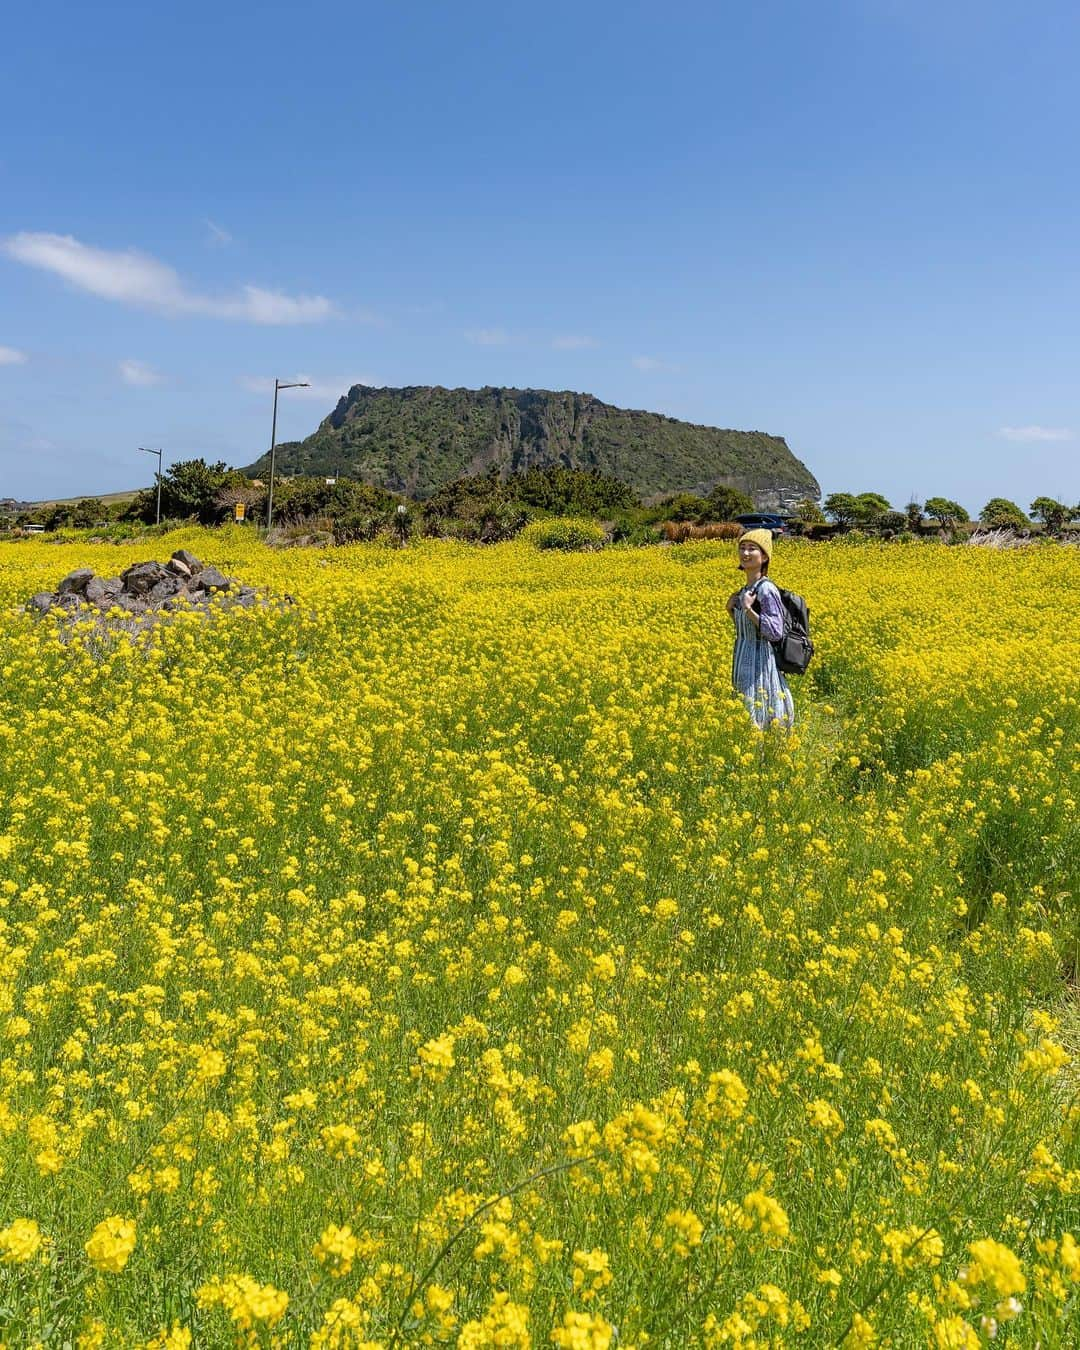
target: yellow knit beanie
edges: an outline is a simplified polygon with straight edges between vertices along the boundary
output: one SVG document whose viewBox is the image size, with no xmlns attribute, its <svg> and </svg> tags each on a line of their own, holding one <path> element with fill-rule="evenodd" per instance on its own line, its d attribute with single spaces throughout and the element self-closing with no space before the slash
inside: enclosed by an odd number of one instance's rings
<svg viewBox="0 0 1080 1350">
<path fill-rule="evenodd" d="M 761 550 L 767 560 L 771 560 L 772 540 L 772 533 L 767 529 L 760 528 L 749 530 L 743 533 L 738 540 L 739 545 L 745 542 L 756 544 Z"/>
</svg>

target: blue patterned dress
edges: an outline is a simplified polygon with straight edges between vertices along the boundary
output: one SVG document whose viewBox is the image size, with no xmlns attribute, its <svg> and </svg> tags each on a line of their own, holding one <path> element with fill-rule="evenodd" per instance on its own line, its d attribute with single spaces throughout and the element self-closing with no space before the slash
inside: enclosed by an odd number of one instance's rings
<svg viewBox="0 0 1080 1350">
<path fill-rule="evenodd" d="M 775 722 L 790 728 L 794 722 L 794 704 L 785 677 L 777 670 L 772 644 L 783 635 L 783 612 L 778 590 L 768 578 L 762 578 L 757 585 L 755 594 L 760 612 L 760 631 L 742 607 L 741 598 L 748 587 L 742 588 L 734 614 L 736 635 L 732 668 L 733 687 L 743 698 L 754 722 L 761 729 Z"/>
</svg>

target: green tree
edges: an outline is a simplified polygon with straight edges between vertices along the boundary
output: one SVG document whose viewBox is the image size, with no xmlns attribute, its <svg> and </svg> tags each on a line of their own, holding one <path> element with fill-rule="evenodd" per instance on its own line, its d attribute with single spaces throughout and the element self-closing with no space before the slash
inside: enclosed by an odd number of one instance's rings
<svg viewBox="0 0 1080 1350">
<path fill-rule="evenodd" d="M 30 516 L 32 523 L 43 525 L 48 531 L 66 528 L 88 528 L 103 520 L 108 514 L 107 508 L 96 498 L 85 498 L 75 502 L 53 503 L 37 508 Z"/>
<path fill-rule="evenodd" d="M 1052 534 L 1060 533 L 1064 527 L 1075 515 L 1074 511 L 1063 503 L 1046 496 L 1039 496 L 1032 502 L 1029 509 L 1032 516 L 1042 521 L 1047 531 Z"/>
<path fill-rule="evenodd" d="M 1019 506 L 1010 500 L 998 497 L 989 500 L 979 513 L 980 522 L 992 528 L 1006 528 L 1025 529 L 1031 523 Z"/>
<path fill-rule="evenodd" d="M 923 519 L 923 505 L 913 498 L 905 506 L 906 525 L 909 530 L 917 534 L 921 528 Z"/>
<path fill-rule="evenodd" d="M 817 501 L 809 497 L 804 497 L 796 505 L 792 517 L 800 524 L 804 526 L 824 524 L 826 518 Z"/>
<path fill-rule="evenodd" d="M 693 493 L 678 493 L 668 497 L 659 503 L 660 514 L 657 519 L 679 522 L 684 521 L 692 521 L 703 522 L 709 518 L 709 506 L 705 499 Z"/>
<path fill-rule="evenodd" d="M 823 507 L 827 516 L 831 517 L 841 529 L 845 529 L 859 519 L 859 507 L 858 500 L 852 493 L 830 493 L 824 500 Z"/>
<path fill-rule="evenodd" d="M 494 465 L 484 474 L 459 478 L 443 486 L 420 505 L 423 532 L 429 535 L 445 535 L 480 542 L 494 542 L 511 537 L 519 531 L 529 518 L 529 509 L 511 497 L 509 484 L 500 479 L 498 466 Z"/>
<path fill-rule="evenodd" d="M 925 502 L 925 510 L 932 518 L 937 520 L 943 528 L 948 529 L 957 524 L 966 522 L 970 519 L 967 511 L 958 503 L 952 500 L 941 497 L 932 497 Z"/>
<path fill-rule="evenodd" d="M 209 464 L 202 458 L 175 462 L 161 477 L 161 513 L 163 518 L 184 519 L 195 517 L 203 524 L 212 524 L 221 518 L 222 509 L 217 502 L 218 493 L 228 486 L 251 487 L 245 476 L 221 462 Z M 147 522 L 155 520 L 156 511 L 156 487 L 141 491 L 132 507 L 133 514 Z"/>
<path fill-rule="evenodd" d="M 881 517 L 892 510 L 891 505 L 883 495 L 873 492 L 864 492 L 855 497 L 857 512 L 856 518 L 859 524 L 870 526 L 877 524 Z"/>
<path fill-rule="evenodd" d="M 295 522 L 311 516 L 327 516 L 334 522 L 357 513 L 389 518 L 397 504 L 398 498 L 382 489 L 356 480 L 340 478 L 328 483 L 324 477 L 304 475 L 282 481 L 275 489 L 274 514 L 284 520 Z"/>
<path fill-rule="evenodd" d="M 750 496 L 736 488 L 723 484 L 717 484 L 711 490 L 706 498 L 709 518 L 719 521 L 733 521 L 738 515 L 752 512 L 754 508 L 753 500 Z"/>
<path fill-rule="evenodd" d="M 907 517 L 905 513 L 891 509 L 875 517 L 873 524 L 880 530 L 894 533 L 905 530 L 907 526 Z"/>
<path fill-rule="evenodd" d="M 107 508 L 96 498 L 84 498 L 79 501 L 69 508 L 69 524 L 79 528 L 86 528 L 91 527 L 100 522 L 107 516 Z"/>
<path fill-rule="evenodd" d="M 507 490 L 499 475 L 498 467 L 493 465 L 485 473 L 458 478 L 442 486 L 421 504 L 425 522 L 433 532 L 438 532 L 444 522 L 452 520 L 474 519 L 494 511 L 508 500 Z"/>
<path fill-rule="evenodd" d="M 569 469 L 560 465 L 532 467 L 522 474 L 506 479 L 506 490 L 516 502 L 563 516 L 599 516 L 608 517 L 617 512 L 634 508 L 640 503 L 637 495 L 627 483 L 595 470 Z"/>
</svg>

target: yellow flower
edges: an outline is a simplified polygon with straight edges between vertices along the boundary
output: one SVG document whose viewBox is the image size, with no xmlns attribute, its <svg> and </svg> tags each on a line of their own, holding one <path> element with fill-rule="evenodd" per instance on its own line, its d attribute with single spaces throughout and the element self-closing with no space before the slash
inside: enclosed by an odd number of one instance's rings
<svg viewBox="0 0 1080 1350">
<path fill-rule="evenodd" d="M 612 1344 L 616 1329 L 601 1316 L 567 1310 L 561 1324 L 553 1329 L 551 1335 L 552 1342 L 563 1350 L 607 1350 Z"/>
<path fill-rule="evenodd" d="M 938 1350 L 979 1350 L 981 1343 L 980 1337 L 970 1325 L 956 1313 L 934 1323 L 934 1343 Z"/>
<path fill-rule="evenodd" d="M 909 1270 L 924 1266 L 933 1266 L 939 1262 L 944 1252 L 943 1241 L 935 1229 L 913 1224 L 902 1230 L 888 1230 L 882 1234 L 882 1244 L 889 1261 L 899 1270 Z"/>
<path fill-rule="evenodd" d="M 285 1314 L 289 1301 L 289 1294 L 269 1284 L 262 1285 L 246 1274 L 234 1274 L 206 1282 L 196 1292 L 197 1305 L 202 1308 L 221 1306 L 237 1327 L 244 1331 L 253 1331 L 259 1326 L 274 1327 Z"/>
<path fill-rule="evenodd" d="M 343 1276 L 349 1273 L 357 1253 L 359 1244 L 349 1225 L 341 1227 L 329 1224 L 312 1250 L 319 1261 L 329 1266 L 335 1276 Z"/>
<path fill-rule="evenodd" d="M 1053 1077 L 1070 1062 L 1070 1055 L 1063 1047 L 1048 1037 L 1043 1037 L 1035 1048 L 1027 1050 L 1020 1061 L 1020 1071 L 1037 1076 L 1042 1075 Z"/>
<path fill-rule="evenodd" d="M 817 1099 L 807 1103 L 806 1110 L 808 1122 L 831 1139 L 836 1139 L 844 1130 L 844 1121 L 836 1110 L 825 1099 Z"/>
<path fill-rule="evenodd" d="M 136 1222 L 119 1216 L 110 1216 L 98 1224 L 85 1245 L 85 1251 L 96 1269 L 109 1273 L 121 1273 L 136 1245 Z"/>
<path fill-rule="evenodd" d="M 601 981 L 608 981 L 613 980 L 616 974 L 615 962 L 609 952 L 603 952 L 593 958 L 591 965 L 594 976 Z"/>
<path fill-rule="evenodd" d="M 702 1222 L 692 1210 L 673 1210 L 666 1215 L 665 1224 L 674 1230 L 679 1239 L 674 1243 L 674 1250 L 682 1257 L 688 1256 L 690 1249 L 700 1246 L 704 1230 Z"/>
<path fill-rule="evenodd" d="M 161 1330 L 157 1336 L 144 1344 L 140 1350 L 189 1350 L 193 1343 L 193 1339 L 191 1331 L 176 1321 L 170 1328 Z"/>
<path fill-rule="evenodd" d="M 44 1238 L 36 1221 L 30 1219 L 18 1218 L 0 1232 L 0 1261 L 6 1264 L 23 1264 L 35 1257 L 43 1246 Z"/>
<path fill-rule="evenodd" d="M 843 1343 L 844 1350 L 870 1350 L 877 1342 L 876 1332 L 871 1322 L 863 1315 L 857 1312 L 853 1315 L 851 1327 L 846 1336 Z"/>
<path fill-rule="evenodd" d="M 436 1082 L 443 1082 L 455 1064 L 454 1052 L 455 1046 L 455 1037 L 449 1033 L 427 1041 L 418 1051 L 418 1057 L 426 1075 Z"/>
<path fill-rule="evenodd" d="M 327 1153 L 332 1157 L 350 1157 L 354 1155 L 360 1143 L 360 1136 L 355 1127 L 347 1123 L 338 1123 L 321 1128 L 320 1136 Z"/>
<path fill-rule="evenodd" d="M 1000 1298 L 1024 1292 L 1028 1284 L 1020 1262 L 1011 1249 L 991 1238 L 983 1238 L 968 1245 L 972 1260 L 962 1278 L 965 1284 L 975 1286 L 985 1283 L 989 1284 Z"/>
<path fill-rule="evenodd" d="M 458 1350 L 484 1350 L 488 1347 L 508 1347 L 512 1350 L 531 1350 L 532 1340 L 528 1327 L 529 1311 L 525 1305 L 514 1303 L 507 1292 L 499 1291 L 494 1296 L 487 1312 L 483 1318 L 469 1321 L 462 1326 L 457 1341 Z"/>
<path fill-rule="evenodd" d="M 210 1083 L 216 1081 L 225 1075 L 227 1068 L 227 1062 L 224 1055 L 218 1050 L 211 1048 L 202 1048 L 198 1056 L 195 1078 L 197 1083 Z"/>
<path fill-rule="evenodd" d="M 749 1192 L 743 1199 L 742 1208 L 748 1219 L 759 1228 L 771 1245 L 780 1245 L 790 1234 L 790 1222 L 787 1214 L 777 1201 L 760 1190 Z"/>
<path fill-rule="evenodd" d="M 585 1074 L 588 1081 L 594 1083 L 602 1083 L 610 1080 L 614 1070 L 614 1052 L 607 1047 L 591 1054 L 586 1061 Z"/>
<path fill-rule="evenodd" d="M 579 1294 L 583 1301 L 591 1301 L 597 1294 L 611 1283 L 613 1278 L 607 1253 L 599 1248 L 589 1251 L 574 1251 L 573 1256 L 573 1289 Z"/>
</svg>

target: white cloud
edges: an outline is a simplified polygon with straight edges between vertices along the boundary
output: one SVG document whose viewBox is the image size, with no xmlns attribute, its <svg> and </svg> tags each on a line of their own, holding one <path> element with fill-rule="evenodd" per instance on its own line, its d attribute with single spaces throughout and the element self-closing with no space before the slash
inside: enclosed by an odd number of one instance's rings
<svg viewBox="0 0 1080 1350">
<path fill-rule="evenodd" d="M 577 350 L 594 348 L 599 345 L 595 338 L 585 335 L 564 335 L 555 337 L 552 341 L 552 347 L 557 350 Z"/>
<path fill-rule="evenodd" d="M 488 346 L 496 346 L 507 345 L 511 340 L 510 334 L 499 328 L 490 329 L 474 329 L 466 330 L 464 335 L 467 340 L 477 345 Z"/>
<path fill-rule="evenodd" d="M 108 300 L 154 310 L 171 317 L 187 314 L 273 325 L 318 322 L 334 316 L 334 305 L 323 296 L 292 296 L 246 284 L 234 295 L 213 297 L 189 290 L 172 267 L 136 250 L 104 250 L 83 244 L 72 237 L 45 233 L 21 232 L 4 241 L 2 250 L 15 260 L 57 274 L 78 288 Z"/>
<path fill-rule="evenodd" d="M 631 364 L 641 372 L 676 372 L 680 367 L 661 359 L 649 356 L 636 356 L 632 358 Z"/>
<path fill-rule="evenodd" d="M 207 242 L 214 246 L 226 246 L 232 242 L 233 237 L 229 231 L 209 218 L 205 218 L 204 222 L 208 235 Z"/>
<path fill-rule="evenodd" d="M 341 376 L 337 377 L 329 376 L 318 377 L 305 374 L 298 374 L 281 381 L 285 383 L 300 386 L 306 383 L 307 387 L 297 387 L 285 390 L 280 396 L 304 399 L 324 403 L 335 402 L 355 385 L 375 386 L 379 383 L 373 376 L 365 375 L 355 377 Z M 239 385 L 250 392 L 262 394 L 273 394 L 275 378 L 260 376 L 245 376 L 240 378 Z"/>
<path fill-rule="evenodd" d="M 14 348 L 6 346 L 0 346 L 0 366 L 25 364 L 27 360 L 26 354 Z"/>
<path fill-rule="evenodd" d="M 998 435 L 1011 441 L 1022 442 L 1062 442 L 1074 439 L 1074 433 L 1070 428 L 1056 427 L 1046 427 L 1039 425 L 1028 425 L 1017 427 L 1003 427 L 999 429 Z"/>
<path fill-rule="evenodd" d="M 127 384 L 137 387 L 151 387 L 159 385 L 165 382 L 165 377 L 144 362 L 134 359 L 127 359 L 119 362 L 119 369 L 122 380 Z"/>
</svg>

